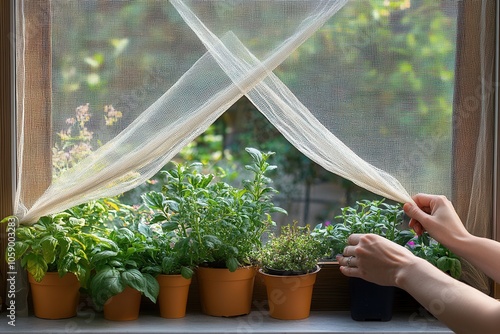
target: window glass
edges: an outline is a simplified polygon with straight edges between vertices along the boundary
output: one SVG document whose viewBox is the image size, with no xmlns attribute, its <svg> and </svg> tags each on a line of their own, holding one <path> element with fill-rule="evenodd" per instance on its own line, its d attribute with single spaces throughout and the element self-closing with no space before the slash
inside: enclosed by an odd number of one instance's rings
<svg viewBox="0 0 500 334">
<path fill-rule="evenodd" d="M 407 0 L 385 1 L 367 1 L 351 0 L 323 26 L 274 70 L 275 74 L 320 121 L 328 129 L 365 160 L 395 176 L 410 192 L 423 191 L 450 195 L 452 158 L 452 110 L 457 10 L 457 1 Z M 117 135 L 177 81 L 207 50 L 170 3 L 162 0 L 109 1 L 53 1 L 52 16 L 52 102 L 55 175 Z M 328 208 L 349 204 L 356 189 L 351 183 L 333 176 L 307 159 L 287 142 L 247 100 L 243 99 L 215 123 L 204 136 L 198 138 L 198 153 L 208 152 L 209 158 L 216 159 L 224 149 L 232 149 L 233 156 L 243 155 L 246 145 L 277 151 L 275 163 L 284 170 L 278 183 L 293 212 L 311 219 L 327 218 L 331 213 Z M 261 60 L 296 28 L 301 6 L 312 6 L 313 2 L 285 2 L 298 17 L 286 17 L 283 7 L 271 2 L 258 2 L 252 6 L 237 2 L 191 1 L 192 9 L 219 38 L 230 29 L 254 55 Z M 216 24 L 214 17 L 224 18 L 223 24 Z M 273 29 L 273 24 L 279 24 L 280 29 Z"/>
</svg>

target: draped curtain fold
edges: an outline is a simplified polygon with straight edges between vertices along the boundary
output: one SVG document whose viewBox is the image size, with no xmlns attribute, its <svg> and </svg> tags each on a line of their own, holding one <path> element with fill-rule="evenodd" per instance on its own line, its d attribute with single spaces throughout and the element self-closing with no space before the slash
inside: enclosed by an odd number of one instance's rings
<svg viewBox="0 0 500 334">
<path fill-rule="evenodd" d="M 460 3 L 459 30 L 457 37 L 457 53 L 454 110 L 454 133 L 453 202 L 458 213 L 468 230 L 475 235 L 492 239 L 493 233 L 493 184 L 495 113 L 494 107 L 495 94 L 495 1 L 484 0 L 477 2 L 469 2 L 465 1 Z M 478 271 L 469 264 L 465 263 L 464 270 L 464 280 L 488 294 L 491 289 L 491 282 L 484 274 Z"/>
</svg>

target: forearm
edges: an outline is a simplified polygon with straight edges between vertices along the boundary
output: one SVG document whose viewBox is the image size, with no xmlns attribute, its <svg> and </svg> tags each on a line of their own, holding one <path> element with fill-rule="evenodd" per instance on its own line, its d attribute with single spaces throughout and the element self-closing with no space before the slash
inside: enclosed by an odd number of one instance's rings
<svg viewBox="0 0 500 334">
<path fill-rule="evenodd" d="M 456 333 L 480 333 L 484 334 L 497 333 L 500 326 L 500 303 L 494 299 L 471 287 L 448 276 L 424 260 L 417 258 L 412 264 L 401 268 L 396 278 L 396 285 L 411 294 L 419 303 Z"/>
<path fill-rule="evenodd" d="M 500 282 L 500 243 L 496 241 L 471 235 L 467 235 L 463 240 L 456 241 L 451 245 L 447 246 L 452 252 L 466 260 L 497 282 Z"/>
</svg>

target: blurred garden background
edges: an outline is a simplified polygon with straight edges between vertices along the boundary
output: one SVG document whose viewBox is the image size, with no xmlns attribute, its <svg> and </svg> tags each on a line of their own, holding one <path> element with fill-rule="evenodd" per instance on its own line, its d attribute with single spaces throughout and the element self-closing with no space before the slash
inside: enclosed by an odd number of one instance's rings
<svg viewBox="0 0 500 334">
<path fill-rule="evenodd" d="M 356 127 L 338 127 L 335 134 L 343 141 L 346 133 L 362 136 L 370 131 L 381 137 L 402 138 L 406 136 L 433 140 L 419 147 L 437 163 L 424 166 L 447 181 L 451 164 L 452 116 L 454 81 L 457 0 L 351 0 L 319 30 L 273 72 L 292 90 L 305 80 L 311 83 L 309 90 L 331 98 L 331 112 L 348 110 Z M 120 132 L 179 79 L 205 51 L 198 39 L 168 2 L 163 0 L 76 1 L 54 1 L 52 23 L 53 120 L 53 164 L 55 177 Z M 208 171 L 220 166 L 228 171 L 227 182 L 238 182 L 247 175 L 244 166 L 250 159 L 243 148 L 250 147 L 276 152 L 269 162 L 278 166 L 273 178 L 279 193 L 275 202 L 288 211 L 287 223 L 293 220 L 314 225 L 333 219 L 341 207 L 353 204 L 357 199 L 377 197 L 347 181 L 326 171 L 296 150 L 245 97 L 235 104 L 202 135 L 180 152 L 176 161 L 202 161 Z M 141 204 L 140 194 L 147 190 L 161 188 L 163 175 L 158 174 L 153 179 L 121 196 L 123 202 L 134 205 Z M 235 20 L 250 13 L 242 13 L 237 5 L 217 6 L 201 1 L 197 5 L 199 9 L 211 15 L 231 15 Z M 251 31 L 257 38 L 252 48 L 259 49 L 273 33 L 268 31 Z M 312 68 L 308 59 L 326 57 L 329 67 Z M 259 12 L 263 21 L 283 14 L 270 9 Z M 403 152 L 394 152 L 394 163 L 404 163 L 411 158 Z M 385 119 L 396 125 L 390 128 L 379 125 Z M 183 36 L 182 48 L 175 47 L 178 36 Z M 308 90 L 301 90 L 297 97 L 308 94 Z"/>
</svg>

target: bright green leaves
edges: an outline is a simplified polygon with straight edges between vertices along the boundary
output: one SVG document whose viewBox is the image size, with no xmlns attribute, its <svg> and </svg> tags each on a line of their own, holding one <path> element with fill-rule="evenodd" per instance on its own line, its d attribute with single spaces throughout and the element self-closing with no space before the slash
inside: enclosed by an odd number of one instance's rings
<svg viewBox="0 0 500 334">
<path fill-rule="evenodd" d="M 461 275 L 462 270 L 460 260 L 457 258 L 452 258 L 444 256 L 437 260 L 436 265 L 439 269 L 450 274 L 453 277 L 458 279 Z"/>
<path fill-rule="evenodd" d="M 41 217 L 38 222 L 31 226 L 21 226 L 16 229 L 16 239 L 15 247 L 17 259 L 21 259 L 21 264 L 38 282 L 42 279 L 47 271 L 58 272 L 62 276 L 68 273 L 72 273 L 76 274 L 82 286 L 85 287 L 90 270 L 90 264 L 88 260 L 86 250 L 94 245 L 97 241 L 91 234 L 83 232 L 86 222 L 83 218 L 75 218 L 68 212 L 63 212 L 54 215 Z"/>
<path fill-rule="evenodd" d="M 407 243 L 406 247 L 415 255 L 425 259 L 439 269 L 455 278 L 460 278 L 462 271 L 461 263 L 458 257 L 444 246 L 431 238 L 427 232 L 425 232 L 420 236 L 416 236 Z"/>
<path fill-rule="evenodd" d="M 18 259 L 22 258 L 26 251 L 30 248 L 30 244 L 28 242 L 16 241 L 14 245 L 15 257 L 17 259 Z M 7 252 L 6 255 L 8 254 Z"/>
<path fill-rule="evenodd" d="M 150 192 L 143 195 L 144 204 L 153 212 L 150 224 L 161 223 L 162 230 L 159 236 L 166 239 L 158 257 L 167 261 L 162 264 L 163 273 L 182 273 L 185 278 L 192 275 L 190 268 L 201 263 L 219 266 L 224 265 L 232 271 L 236 270 L 239 266 L 252 263 L 253 252 L 261 246 L 261 236 L 273 223 L 270 214 L 274 212 L 287 213 L 284 209 L 275 206 L 272 202 L 272 197 L 277 191 L 269 185 L 273 182 L 266 174 L 276 169 L 275 165 L 269 165 L 268 160 L 274 153 L 270 152 L 265 153 L 253 148 L 246 148 L 252 159 L 252 163 L 244 167 L 252 173 L 253 178 L 243 181 L 243 187 L 234 187 L 223 181 L 226 171 L 219 167 L 216 174 L 205 174 L 201 172 L 203 166 L 199 163 L 193 163 L 188 165 L 178 164 L 163 173 L 166 177 L 161 192 Z"/>
<path fill-rule="evenodd" d="M 141 195 L 145 205 L 149 207 L 150 209 L 155 210 L 163 211 L 164 201 L 164 197 L 161 193 L 153 191 Z"/>
<path fill-rule="evenodd" d="M 145 289 L 146 283 L 141 272 L 139 270 L 135 269 L 130 269 L 121 273 L 121 281 L 131 287 L 139 291 L 143 292 Z"/>
<path fill-rule="evenodd" d="M 43 258 L 46 263 L 51 263 L 55 261 L 56 259 L 56 248 L 58 245 L 58 240 L 54 237 L 51 235 L 44 237 L 40 242 L 42 253 Z"/>
<path fill-rule="evenodd" d="M 114 268 L 109 266 L 105 266 L 98 272 L 92 278 L 89 285 L 89 290 L 92 296 L 94 302 L 97 309 L 102 309 L 107 300 L 113 296 L 121 292 L 125 289 L 126 285 L 122 282 L 121 277 L 120 271 Z"/>
<path fill-rule="evenodd" d="M 320 224 L 314 228 L 313 235 L 328 247 L 327 254 L 333 258 L 336 254 L 341 254 L 347 244 L 347 238 L 354 233 L 372 233 L 380 235 L 401 245 L 410 250 L 413 254 L 426 260 L 441 270 L 448 273 L 455 278 L 459 278 L 461 274 L 461 263 L 458 257 L 441 244 L 431 238 L 427 232 L 418 237 L 413 230 L 401 229 L 401 225 L 403 222 L 403 211 L 400 204 L 392 205 L 383 203 L 383 200 L 373 201 L 364 200 L 357 202 L 356 206 L 352 207 L 346 207 L 342 209 L 342 215 L 335 217 L 342 220 L 338 223 L 325 226 Z"/>
<path fill-rule="evenodd" d="M 322 258 L 325 252 L 324 248 L 320 241 L 313 236 L 308 225 L 304 227 L 297 226 L 297 221 L 292 225 L 284 225 L 279 236 L 271 235 L 269 240 L 262 248 L 259 253 L 259 259 L 264 270 L 269 269 L 298 273 L 307 273 L 315 270 L 319 260 Z"/>
<path fill-rule="evenodd" d="M 157 281 L 149 272 L 156 274 L 160 271 L 151 259 L 153 254 L 157 251 L 153 237 L 154 235 L 149 226 L 136 222 L 128 227 L 123 227 L 115 229 L 108 229 L 104 231 L 105 235 L 101 237 L 102 241 L 92 251 L 90 255 L 90 259 L 95 272 L 90 279 L 90 293 L 97 307 L 101 308 L 108 299 L 122 291 L 127 286 L 136 289 L 154 302 L 155 302 L 159 291 L 159 287 Z"/>
<path fill-rule="evenodd" d="M 47 261 L 44 261 L 43 256 L 40 256 L 34 253 L 28 253 L 21 261 L 21 265 L 27 269 L 27 270 L 33 277 L 37 282 L 41 281 L 45 275 L 48 269 Z"/>
</svg>

